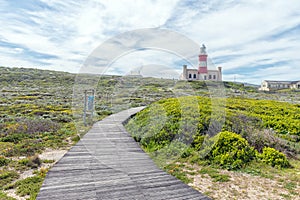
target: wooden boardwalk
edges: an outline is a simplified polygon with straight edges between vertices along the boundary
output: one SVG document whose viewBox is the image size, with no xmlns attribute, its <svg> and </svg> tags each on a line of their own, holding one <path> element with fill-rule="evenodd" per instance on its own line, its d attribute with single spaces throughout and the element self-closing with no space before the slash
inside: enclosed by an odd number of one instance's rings
<svg viewBox="0 0 300 200">
<path fill-rule="evenodd" d="M 144 108 L 140 107 L 130 109 L 110 116 L 95 124 L 89 132 L 74 146 L 70 150 L 48 173 L 37 197 L 38 200 L 49 200 L 53 199 L 68 200 L 82 199 L 101 200 L 126 200 L 135 199 L 164 200 L 168 199 L 172 200 L 187 199 L 209 199 L 209 198 L 158 168 L 150 158 L 139 146 L 124 128 L 123 123 L 131 116 Z"/>
</svg>

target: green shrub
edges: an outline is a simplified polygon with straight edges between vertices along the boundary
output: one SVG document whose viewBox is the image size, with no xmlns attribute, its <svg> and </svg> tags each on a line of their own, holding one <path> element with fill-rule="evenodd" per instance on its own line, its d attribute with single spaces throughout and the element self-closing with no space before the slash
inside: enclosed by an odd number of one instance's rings
<svg viewBox="0 0 300 200">
<path fill-rule="evenodd" d="M 45 163 L 54 163 L 56 161 L 52 159 L 43 159 L 42 162 Z"/>
<path fill-rule="evenodd" d="M 5 155 L 8 150 L 12 148 L 14 144 L 9 142 L 4 142 L 0 142 L 0 155 Z M 0 140 L 1 141 L 1 138 Z"/>
<path fill-rule="evenodd" d="M 41 176 L 39 177 L 45 178 L 47 173 L 49 169 L 47 168 L 41 167 L 40 170 L 36 170 L 32 173 L 39 176 Z"/>
<path fill-rule="evenodd" d="M 244 167 L 244 166 L 255 158 L 255 152 L 254 148 L 251 147 L 246 140 L 239 135 L 231 132 L 225 131 L 216 135 L 213 139 L 216 139 L 216 141 L 208 155 L 206 157 L 211 163 L 219 165 L 224 168 L 229 169 L 238 169 Z"/>
<path fill-rule="evenodd" d="M 18 165 L 19 164 L 26 166 L 27 166 L 28 162 L 29 164 L 29 159 L 27 158 L 23 158 L 25 159 L 21 159 L 18 161 Z"/>
<path fill-rule="evenodd" d="M 264 147 L 271 147 L 281 152 L 284 152 L 287 156 L 291 157 L 295 157 L 297 153 L 297 151 L 295 147 L 289 142 L 283 139 L 278 137 L 274 132 L 273 130 L 267 129 L 261 129 L 263 130 L 255 129 L 257 130 L 253 129 L 251 131 L 245 132 L 241 134 L 248 142 L 251 146 L 255 148 L 258 152 L 262 153 Z M 297 135 L 292 135 L 295 136 Z"/>
<path fill-rule="evenodd" d="M 0 199 L 3 200 L 16 200 L 16 199 L 8 196 L 3 192 L 0 191 Z"/>
<path fill-rule="evenodd" d="M 139 113 L 131 120 L 126 125 L 126 127 L 136 141 L 140 143 L 144 147 L 151 146 L 151 150 L 158 150 L 168 145 L 173 141 L 176 140 L 186 144 L 191 144 L 194 139 L 198 139 L 197 143 L 201 143 L 201 137 L 197 138 L 192 138 L 195 134 L 205 134 L 210 123 L 211 103 L 209 98 L 190 96 L 191 97 L 163 99 L 151 105 Z M 155 148 L 152 147 L 154 143 Z"/>
<path fill-rule="evenodd" d="M 281 168 L 285 168 L 290 166 L 290 164 L 287 159 L 285 155 L 282 153 L 273 148 L 268 147 L 264 147 L 263 150 L 262 154 L 258 154 L 258 156 L 261 160 L 263 162 L 267 164 L 273 166 L 271 167 Z"/>
<path fill-rule="evenodd" d="M 32 176 L 34 177 L 29 177 L 25 179 L 17 181 L 14 185 L 14 188 L 16 188 L 16 193 L 21 196 L 31 195 L 30 196 L 30 198 L 35 199 L 38 193 L 43 181 L 43 178 L 39 176 Z"/>
<path fill-rule="evenodd" d="M 200 150 L 204 141 L 205 137 L 204 135 L 196 134 L 195 134 L 193 138 L 193 142 L 191 144 L 194 149 L 198 151 Z"/>
<path fill-rule="evenodd" d="M 181 158 L 187 158 L 193 155 L 194 149 L 189 147 L 190 148 L 186 148 L 184 152 L 181 154 Z"/>
<path fill-rule="evenodd" d="M 35 156 L 29 157 L 29 161 L 27 165 L 27 166 L 32 168 L 36 168 L 40 166 L 42 162 L 39 157 L 38 155 L 33 155 Z"/>
<path fill-rule="evenodd" d="M 18 173 L 14 171 L 0 170 L 0 189 L 1 189 L 6 186 L 6 185 L 10 183 L 14 180 L 18 178 L 19 178 L 19 174 Z"/>
<path fill-rule="evenodd" d="M 78 135 L 75 136 L 70 139 L 75 143 L 76 143 L 80 140 L 80 136 Z"/>
<path fill-rule="evenodd" d="M 32 168 L 36 168 L 40 166 L 42 162 L 38 156 L 39 155 L 35 155 L 35 156 L 30 157 L 19 160 L 18 163 L 25 166 Z"/>
<path fill-rule="evenodd" d="M 7 150 L 4 155 L 8 157 L 17 156 L 32 156 L 36 154 L 36 153 L 40 153 L 43 148 L 42 143 L 37 139 L 26 139 L 19 143 L 14 145 L 13 148 Z"/>
<path fill-rule="evenodd" d="M 0 167 L 5 166 L 11 161 L 3 156 L 0 156 Z"/>
<path fill-rule="evenodd" d="M 22 133 L 11 133 L 13 134 L 8 134 L 4 137 L 1 138 L 1 142 L 8 142 L 17 144 L 18 143 L 24 139 L 25 137 L 26 139 L 26 135 Z"/>
</svg>

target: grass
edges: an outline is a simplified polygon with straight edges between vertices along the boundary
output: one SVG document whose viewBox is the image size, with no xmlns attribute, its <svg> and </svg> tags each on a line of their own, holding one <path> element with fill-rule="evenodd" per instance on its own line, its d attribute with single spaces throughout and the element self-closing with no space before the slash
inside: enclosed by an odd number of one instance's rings
<svg viewBox="0 0 300 200">
<path fill-rule="evenodd" d="M 222 174 L 217 171 L 219 170 L 209 167 L 204 167 L 197 173 L 202 174 L 206 174 L 210 176 L 213 180 L 213 182 L 226 182 L 230 181 L 230 176 L 226 174 Z"/>
<path fill-rule="evenodd" d="M 296 188 L 297 184 L 298 183 L 292 182 L 287 182 L 286 184 L 285 182 L 284 188 L 288 189 L 289 190 L 294 190 Z"/>
<path fill-rule="evenodd" d="M 188 177 L 186 172 L 183 171 L 183 169 L 184 165 L 180 164 L 172 163 L 173 164 L 166 165 L 164 168 L 165 171 L 174 176 L 183 182 L 187 184 L 193 181 L 192 180 L 192 179 Z"/>
</svg>

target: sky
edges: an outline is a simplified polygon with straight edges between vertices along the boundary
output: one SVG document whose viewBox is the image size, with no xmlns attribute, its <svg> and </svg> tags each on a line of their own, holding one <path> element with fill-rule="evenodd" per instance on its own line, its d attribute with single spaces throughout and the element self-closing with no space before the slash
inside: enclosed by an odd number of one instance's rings
<svg viewBox="0 0 300 200">
<path fill-rule="evenodd" d="M 115 41 L 126 38 L 128 32 L 135 33 L 141 30 L 146 30 L 145 34 L 131 38 L 125 41 L 135 51 L 128 51 L 115 59 L 105 73 L 125 75 L 143 69 L 159 76 L 170 73 L 176 75 L 181 73 L 182 65 L 187 63 L 190 68 L 196 67 L 188 62 L 189 58 L 177 52 L 178 48 L 193 50 L 184 42 L 186 38 L 200 45 L 205 44 L 212 66 L 221 66 L 223 70 L 223 80 L 260 84 L 262 80 L 300 80 L 300 1 L 294 0 L 275 0 L 271 1 L 259 0 L 244 1 L 222 0 L 81 0 L 0 0 L 0 22 L 1 26 L 0 37 L 0 66 L 48 69 L 78 73 L 101 45 L 110 41 Z M 153 30 L 166 30 L 170 33 L 174 32 L 173 37 L 164 34 L 154 35 L 149 33 L 148 29 Z M 150 48 L 137 48 L 135 39 L 141 41 L 147 41 Z M 166 43 L 172 50 L 159 48 L 161 42 Z M 111 53 L 116 49 L 106 44 L 106 50 Z M 195 56 L 199 53 L 196 49 Z"/>
</svg>

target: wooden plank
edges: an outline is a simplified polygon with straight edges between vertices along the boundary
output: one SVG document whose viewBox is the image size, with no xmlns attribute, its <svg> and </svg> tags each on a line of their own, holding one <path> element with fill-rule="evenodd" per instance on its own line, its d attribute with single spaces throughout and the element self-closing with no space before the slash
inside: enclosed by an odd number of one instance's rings
<svg viewBox="0 0 300 200">
<path fill-rule="evenodd" d="M 38 195 L 37 199 L 40 200 L 62 199 L 60 200 L 89 199 L 113 200 L 146 199 L 156 200 L 165 199 L 179 200 L 188 199 L 209 199 L 209 198 L 170 175 L 158 168 L 150 158 L 139 146 L 124 128 L 123 123 L 134 114 L 143 109 L 142 107 L 126 110 L 108 117 L 94 124 L 91 130 L 73 147 L 70 150 L 48 173 Z"/>
</svg>

